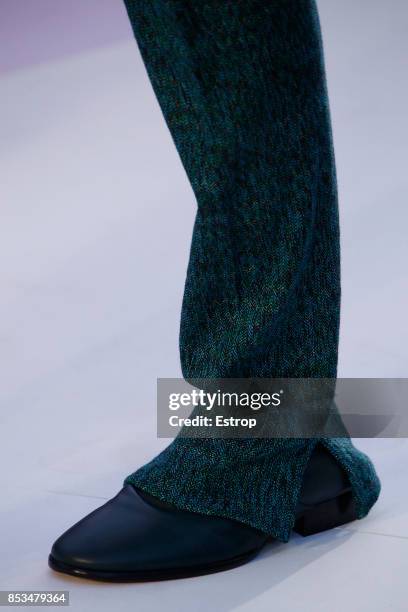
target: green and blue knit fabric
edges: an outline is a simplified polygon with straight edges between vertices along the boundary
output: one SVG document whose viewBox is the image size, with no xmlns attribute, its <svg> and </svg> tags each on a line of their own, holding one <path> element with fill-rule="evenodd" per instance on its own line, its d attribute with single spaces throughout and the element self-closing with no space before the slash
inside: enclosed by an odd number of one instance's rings
<svg viewBox="0 0 408 612">
<path fill-rule="evenodd" d="M 339 228 L 335 168 L 319 21 L 314 0 L 125 0 L 127 11 L 156 96 L 196 196 L 197 208 L 181 316 L 180 351 L 183 374 L 186 379 L 207 378 L 336 377 L 340 300 Z M 160 455 L 128 477 L 127 481 L 185 510 L 228 517 L 249 524 L 285 542 L 289 538 L 305 466 L 316 444 L 323 443 L 347 471 L 352 485 L 359 518 L 365 516 L 379 495 L 380 484 L 369 458 L 355 448 L 349 438 L 221 440 L 176 438 Z"/>
</svg>

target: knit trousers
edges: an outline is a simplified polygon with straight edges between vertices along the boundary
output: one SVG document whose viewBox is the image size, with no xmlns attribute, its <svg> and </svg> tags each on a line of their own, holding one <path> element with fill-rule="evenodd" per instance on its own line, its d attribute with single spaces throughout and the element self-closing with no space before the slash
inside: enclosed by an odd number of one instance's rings
<svg viewBox="0 0 408 612">
<path fill-rule="evenodd" d="M 180 354 L 184 378 L 270 378 L 274 377 L 331 378 L 336 377 L 340 300 L 339 228 L 335 168 L 319 21 L 314 0 L 124 0 L 152 86 L 197 199 L 197 210 L 181 315 Z M 321 442 L 349 474 L 359 518 L 365 516 L 378 497 L 380 484 L 369 458 L 356 449 L 349 438 L 305 439 L 187 439 L 178 437 L 158 456 L 125 480 L 182 509 L 239 520 L 286 542 L 293 526 L 303 473 L 314 447 Z"/>
</svg>

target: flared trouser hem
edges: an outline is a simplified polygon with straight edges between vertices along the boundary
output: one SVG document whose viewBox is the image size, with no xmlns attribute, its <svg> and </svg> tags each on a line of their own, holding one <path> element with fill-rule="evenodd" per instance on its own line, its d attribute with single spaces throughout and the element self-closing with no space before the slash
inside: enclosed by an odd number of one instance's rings
<svg viewBox="0 0 408 612">
<path fill-rule="evenodd" d="M 336 439 L 274 440 L 205 441 L 177 440 L 152 461 L 128 477 L 126 483 L 131 484 L 181 509 L 201 514 L 220 516 L 247 524 L 283 542 L 288 541 L 295 521 L 295 513 L 305 468 L 316 445 L 320 443 L 330 451 L 348 475 L 352 488 L 358 518 L 363 518 L 375 502 L 380 492 L 380 484 L 371 462 L 365 454 L 355 448 L 349 438 Z"/>
</svg>

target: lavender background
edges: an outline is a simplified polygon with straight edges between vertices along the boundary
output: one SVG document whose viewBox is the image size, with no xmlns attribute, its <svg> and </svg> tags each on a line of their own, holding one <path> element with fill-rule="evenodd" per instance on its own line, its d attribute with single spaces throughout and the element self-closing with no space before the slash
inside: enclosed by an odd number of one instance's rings
<svg viewBox="0 0 408 612">
<path fill-rule="evenodd" d="M 46 558 L 54 537 L 116 492 L 125 476 L 163 447 L 155 432 L 155 378 L 179 376 L 178 339 L 179 314 L 195 207 L 193 195 L 147 79 L 121 0 L 0 0 L 0 215 L 0 463 L 0 543 L 0 588 L 70 588 L 73 609 L 162 610 L 233 610 L 343 610 L 345 600 L 353 611 L 405 610 L 408 534 L 407 497 L 404 469 L 408 456 L 407 440 L 364 440 L 357 443 L 374 458 L 383 482 L 383 496 L 367 520 L 304 540 L 295 537 L 288 546 L 271 545 L 256 562 L 227 573 L 187 581 L 147 585 L 96 585 L 58 576 L 47 569 Z M 408 5 L 404 0 L 320 0 L 319 7 L 323 29 L 338 170 L 342 228 L 343 296 L 339 375 L 354 377 L 406 377 L 408 360 L 407 297 L 407 122 L 408 92 L 406 80 Z"/>
<path fill-rule="evenodd" d="M 0 72 L 11 71 L 50 61 L 61 59 L 73 54 L 78 54 L 130 39 L 130 30 L 125 14 L 125 8 L 119 0 L 1 0 L 0 38 L 2 47 L 0 66 Z"/>
</svg>

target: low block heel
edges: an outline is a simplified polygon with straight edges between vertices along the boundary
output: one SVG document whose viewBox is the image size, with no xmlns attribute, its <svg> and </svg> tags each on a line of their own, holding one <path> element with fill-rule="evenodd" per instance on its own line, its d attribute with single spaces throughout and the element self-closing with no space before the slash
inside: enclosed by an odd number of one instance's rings
<svg viewBox="0 0 408 612">
<path fill-rule="evenodd" d="M 336 498 L 323 502 L 305 510 L 295 523 L 294 530 L 302 536 L 312 535 L 350 522 L 357 519 L 355 504 L 351 491 L 347 491 Z"/>
</svg>

